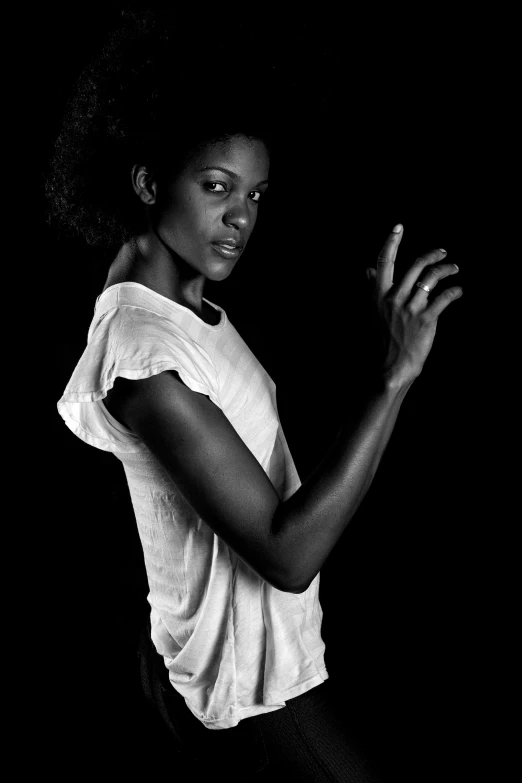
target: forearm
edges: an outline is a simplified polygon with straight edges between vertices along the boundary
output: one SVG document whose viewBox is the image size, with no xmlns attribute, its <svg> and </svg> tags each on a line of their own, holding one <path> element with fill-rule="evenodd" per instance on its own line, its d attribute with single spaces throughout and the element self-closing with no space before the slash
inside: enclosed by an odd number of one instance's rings
<svg viewBox="0 0 522 783">
<path fill-rule="evenodd" d="M 272 526 L 272 539 L 283 564 L 290 564 L 291 575 L 290 581 L 299 593 L 307 586 L 319 571 L 359 506 L 370 486 L 394 427 L 407 388 L 395 388 L 384 382 L 374 382 L 369 389 L 366 397 L 352 413 L 351 419 L 344 424 L 326 456 L 293 496 L 279 506 L 274 516 Z"/>
</svg>

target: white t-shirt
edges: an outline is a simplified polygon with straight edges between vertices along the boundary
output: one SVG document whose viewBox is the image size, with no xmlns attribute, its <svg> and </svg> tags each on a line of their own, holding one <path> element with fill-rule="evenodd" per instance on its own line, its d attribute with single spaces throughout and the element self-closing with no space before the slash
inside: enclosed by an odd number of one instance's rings
<svg viewBox="0 0 522 783">
<path fill-rule="evenodd" d="M 122 462 L 130 491 L 148 578 L 152 636 L 157 651 L 163 656 L 172 686 L 183 696 L 191 712 L 209 729 L 223 729 L 236 726 L 242 719 L 285 707 L 284 703 L 327 680 L 321 631 L 322 612 L 319 600 L 319 573 L 304 594 L 294 594 L 277 590 L 262 579 L 231 550 L 195 512 L 142 441 L 112 417 L 102 402 L 117 376 L 139 380 L 167 370 L 175 370 L 190 389 L 208 396 L 222 411 L 268 475 L 282 501 L 287 500 L 301 484 L 278 418 L 275 384 L 246 345 L 221 308 L 207 302 L 222 314 L 218 325 L 208 325 L 192 311 L 138 283 L 126 282 L 110 286 L 98 297 L 86 347 L 58 404 L 58 411 L 74 434 L 90 445 L 111 452 Z"/>
</svg>

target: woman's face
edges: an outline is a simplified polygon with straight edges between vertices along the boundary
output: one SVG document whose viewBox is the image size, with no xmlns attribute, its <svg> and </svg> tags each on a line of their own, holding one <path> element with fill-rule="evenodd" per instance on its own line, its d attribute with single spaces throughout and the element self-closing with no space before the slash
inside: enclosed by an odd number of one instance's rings
<svg viewBox="0 0 522 783">
<path fill-rule="evenodd" d="M 155 205 L 150 215 L 154 228 L 163 243 L 196 272 L 211 280 L 218 281 L 228 277 L 245 248 L 256 222 L 259 205 L 267 188 L 269 161 L 267 149 L 262 141 L 238 136 L 224 142 L 210 144 L 191 158 L 182 171 L 167 185 L 158 186 Z"/>
</svg>

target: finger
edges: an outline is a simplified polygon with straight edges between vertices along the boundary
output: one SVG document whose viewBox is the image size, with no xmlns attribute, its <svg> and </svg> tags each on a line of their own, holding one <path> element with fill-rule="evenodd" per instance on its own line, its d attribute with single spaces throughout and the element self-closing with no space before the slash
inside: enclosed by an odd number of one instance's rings
<svg viewBox="0 0 522 783">
<path fill-rule="evenodd" d="M 446 255 L 446 251 L 442 249 L 437 249 L 425 254 L 417 259 L 413 265 L 408 271 L 399 285 L 393 297 L 397 305 L 400 305 L 411 295 L 413 286 L 418 279 L 421 273 L 427 266 L 443 259 Z"/>
<path fill-rule="evenodd" d="M 391 287 L 393 283 L 394 267 L 398 248 L 404 232 L 401 224 L 397 224 L 391 232 L 378 256 L 376 267 L 377 274 L 376 277 L 376 290 L 379 296 L 384 295 Z"/>
<path fill-rule="evenodd" d="M 408 308 L 411 313 L 416 314 L 425 308 L 427 303 L 429 294 L 441 279 L 454 274 L 457 274 L 459 270 L 456 264 L 447 264 L 441 265 L 437 264 L 429 267 L 423 275 L 421 280 L 417 281 L 412 290 L 412 297 L 408 304 Z M 419 286 L 425 285 L 430 291 L 427 291 Z"/>
<path fill-rule="evenodd" d="M 437 319 L 443 310 L 453 301 L 461 297 L 463 293 L 461 288 L 457 286 L 447 289 L 438 296 L 423 313 L 424 319 L 432 321 Z"/>
</svg>

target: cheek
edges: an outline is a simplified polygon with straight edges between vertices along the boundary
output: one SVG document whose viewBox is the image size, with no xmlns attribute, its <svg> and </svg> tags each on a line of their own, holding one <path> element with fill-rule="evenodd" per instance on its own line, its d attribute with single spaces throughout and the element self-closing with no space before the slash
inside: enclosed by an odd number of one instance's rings
<svg viewBox="0 0 522 783">
<path fill-rule="evenodd" d="M 204 200 L 200 200 L 192 195 L 186 195 L 174 204 L 169 205 L 169 208 L 164 211 L 160 219 L 161 234 L 174 249 L 190 253 L 190 248 L 199 248 L 207 243 L 215 233 L 214 227 L 219 218 L 219 214 Z"/>
<path fill-rule="evenodd" d="M 165 207 L 161 214 L 160 221 L 163 230 L 171 235 L 184 234 L 191 230 L 191 227 L 194 223 L 194 210 L 191 199 L 186 197 L 170 204 Z"/>
<path fill-rule="evenodd" d="M 178 211 L 180 221 L 185 227 L 197 230 L 209 224 L 212 219 L 212 211 L 209 207 L 208 203 L 204 200 L 199 199 L 193 196 L 186 196 L 182 203 L 181 207 Z"/>
</svg>

